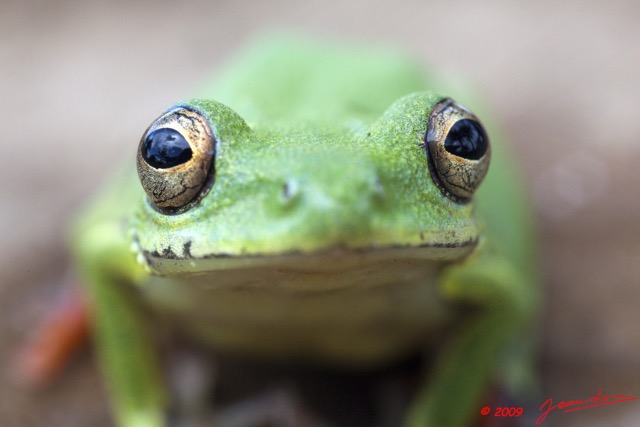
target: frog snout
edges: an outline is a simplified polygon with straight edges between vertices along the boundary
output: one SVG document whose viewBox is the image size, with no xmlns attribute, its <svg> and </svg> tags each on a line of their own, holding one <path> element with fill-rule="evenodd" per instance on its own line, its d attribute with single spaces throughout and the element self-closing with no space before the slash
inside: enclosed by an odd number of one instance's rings
<svg viewBox="0 0 640 427">
<path fill-rule="evenodd" d="M 322 216 L 335 222 L 356 220 L 361 222 L 370 217 L 371 213 L 383 206 L 386 198 L 386 190 L 381 176 L 374 172 L 365 172 L 359 171 L 359 173 L 335 174 L 326 174 L 319 180 L 317 176 L 301 175 L 287 178 L 282 184 L 280 198 L 283 205 L 301 215 Z"/>
<path fill-rule="evenodd" d="M 295 235 L 315 241 L 321 240 L 327 244 L 341 244 L 357 236 L 361 237 L 369 235 L 374 228 L 383 226 L 393 208 L 393 182 L 383 164 L 379 164 L 374 155 L 364 149 L 354 150 L 345 150 L 329 141 L 316 147 L 288 151 L 286 159 L 279 158 L 279 169 L 272 175 L 270 197 L 264 199 L 265 211 L 270 217 L 272 231 L 279 230 L 288 235 Z"/>
</svg>

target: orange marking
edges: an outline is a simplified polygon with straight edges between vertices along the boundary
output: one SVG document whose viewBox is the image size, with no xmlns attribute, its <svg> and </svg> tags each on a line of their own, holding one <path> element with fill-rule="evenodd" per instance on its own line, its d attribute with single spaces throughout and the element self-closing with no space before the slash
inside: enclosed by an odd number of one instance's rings
<svg viewBox="0 0 640 427">
<path fill-rule="evenodd" d="M 87 300 L 78 290 L 74 289 L 65 294 L 60 302 L 45 317 L 25 346 L 19 351 L 13 375 L 19 384 L 28 387 L 43 387 L 50 383 L 62 370 L 75 353 L 88 341 L 90 326 L 90 314 Z"/>
</svg>

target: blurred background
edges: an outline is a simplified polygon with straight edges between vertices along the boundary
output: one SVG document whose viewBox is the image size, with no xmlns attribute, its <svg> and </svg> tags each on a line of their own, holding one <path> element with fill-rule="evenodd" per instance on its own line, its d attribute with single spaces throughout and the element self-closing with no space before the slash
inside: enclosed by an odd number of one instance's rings
<svg viewBox="0 0 640 427">
<path fill-rule="evenodd" d="M 588 398 L 602 388 L 603 393 L 640 397 L 640 180 L 637 173 L 640 156 L 640 25 L 640 3 L 632 1 L 505 2 L 497 0 L 471 2 L 379 1 L 325 1 L 99 2 L 4 2 L 0 3 L 0 120 L 3 126 L 0 147 L 0 401 L 0 426 L 63 425 L 67 426 L 110 425 L 104 390 L 88 350 L 54 389 L 34 394 L 17 391 L 4 379 L 11 353 L 37 319 L 45 301 L 57 293 L 55 281 L 63 275 L 67 261 L 64 239 L 65 226 L 109 172 L 125 157 L 133 158 L 140 135 L 153 118 L 166 107 L 192 94 L 239 47 L 268 29 L 287 29 L 330 39 L 400 46 L 436 73 L 464 80 L 489 106 L 507 138 L 524 174 L 539 222 L 545 291 L 544 338 L 541 361 L 546 397 L 561 400 Z M 556 413 L 549 420 L 560 426 L 631 426 L 640 424 L 640 405 L 637 401 L 568 414 Z"/>
</svg>

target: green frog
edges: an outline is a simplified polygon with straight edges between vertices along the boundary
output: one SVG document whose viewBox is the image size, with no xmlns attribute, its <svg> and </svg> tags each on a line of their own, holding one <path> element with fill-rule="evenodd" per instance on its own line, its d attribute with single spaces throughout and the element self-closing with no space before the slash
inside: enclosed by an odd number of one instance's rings
<svg viewBox="0 0 640 427">
<path fill-rule="evenodd" d="M 371 369 L 420 351 L 433 355 L 433 362 L 405 417 L 405 427 L 463 427 L 479 416 L 481 404 L 495 383 L 516 395 L 531 387 L 532 333 L 538 303 L 537 270 L 531 216 L 512 163 L 475 114 L 445 94 L 435 91 L 419 66 L 396 51 L 343 47 L 282 37 L 253 45 L 195 98 L 180 102 L 163 111 L 142 135 L 135 164 L 114 181 L 75 224 L 73 245 L 77 268 L 91 295 L 98 351 L 119 424 L 124 427 L 165 427 L 169 402 L 154 340 L 155 319 L 169 319 L 174 329 L 220 353 L 237 356 L 352 369 Z"/>
</svg>

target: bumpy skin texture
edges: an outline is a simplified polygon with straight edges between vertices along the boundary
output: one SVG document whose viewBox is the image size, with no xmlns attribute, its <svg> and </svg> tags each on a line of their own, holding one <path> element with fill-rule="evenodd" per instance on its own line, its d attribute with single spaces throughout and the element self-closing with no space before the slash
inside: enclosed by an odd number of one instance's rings
<svg viewBox="0 0 640 427">
<path fill-rule="evenodd" d="M 407 417 L 406 426 L 461 427 L 469 423 L 492 376 L 518 394 L 528 387 L 529 342 L 521 335 L 536 311 L 536 279 L 530 219 L 501 147 L 493 143 L 491 170 L 473 201 L 464 204 L 445 196 L 431 178 L 424 138 L 431 111 L 445 97 L 430 91 L 420 69 L 400 55 L 387 51 L 341 48 L 287 38 L 258 44 L 243 55 L 198 98 L 178 104 L 200 112 L 207 119 L 216 142 L 215 174 L 198 199 L 184 210 L 169 215 L 148 202 L 133 172 L 124 172 L 79 221 L 74 239 L 80 269 L 94 298 L 99 349 L 121 426 L 161 426 L 167 404 L 149 329 L 148 310 L 174 318 L 183 331 L 221 350 L 270 357 L 369 366 L 427 345 L 435 332 L 457 319 L 460 326 L 442 348 L 430 347 L 440 356 Z M 458 303 L 476 305 L 481 309 L 461 314 Z"/>
<path fill-rule="evenodd" d="M 215 255 L 235 256 L 285 253 L 293 251 L 311 252 L 335 246 L 356 247 L 438 245 L 460 244 L 477 239 L 477 227 L 469 204 L 458 204 L 443 196 L 430 178 L 422 142 L 426 120 L 432 107 L 442 97 L 428 93 L 419 93 L 402 98 L 391 106 L 375 121 L 351 123 L 352 129 L 341 123 L 334 123 L 334 129 L 281 130 L 268 124 L 253 123 L 251 128 L 226 107 L 213 101 L 193 100 L 185 104 L 198 109 L 209 116 L 218 140 L 215 181 L 209 193 L 198 206 L 183 215 L 165 215 L 146 205 L 133 224 L 142 249 L 162 253 L 170 250 L 180 257 L 189 257 L 182 249 L 189 242 L 190 257 L 199 258 Z"/>
</svg>

